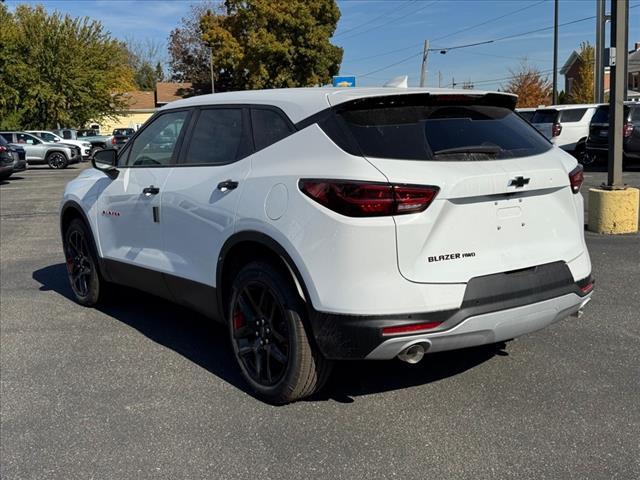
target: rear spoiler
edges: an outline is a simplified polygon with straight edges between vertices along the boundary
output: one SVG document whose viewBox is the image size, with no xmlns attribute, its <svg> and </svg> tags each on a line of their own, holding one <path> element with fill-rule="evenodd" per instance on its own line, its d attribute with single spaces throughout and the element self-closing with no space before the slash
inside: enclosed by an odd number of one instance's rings
<svg viewBox="0 0 640 480">
<path fill-rule="evenodd" d="M 516 107 L 517 99 L 516 95 L 505 93 L 430 93 L 407 93 L 402 94 L 374 96 L 359 98 L 336 105 L 333 109 L 338 112 L 377 108 L 408 106 L 432 106 L 445 105 L 449 106 L 462 105 L 468 105 L 491 106 L 507 108 L 513 111 Z"/>
</svg>

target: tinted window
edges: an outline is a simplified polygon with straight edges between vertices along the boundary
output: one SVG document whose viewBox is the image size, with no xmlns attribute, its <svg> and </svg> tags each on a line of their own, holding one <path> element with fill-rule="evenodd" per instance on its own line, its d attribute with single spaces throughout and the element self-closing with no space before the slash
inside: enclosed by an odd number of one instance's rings
<svg viewBox="0 0 640 480">
<path fill-rule="evenodd" d="M 631 120 L 635 122 L 639 122 L 640 120 L 640 105 L 638 106 L 634 106 L 630 107 L 631 109 Z"/>
<path fill-rule="evenodd" d="M 225 164 L 237 160 L 243 136 L 242 110 L 237 108 L 221 108 L 219 109 L 210 109 L 201 111 L 194 129 L 187 152 L 185 162 L 191 164 Z"/>
<path fill-rule="evenodd" d="M 0 145 L 4 146 L 8 145 L 8 143 L 4 136 L 6 134 L 0 134 Z"/>
<path fill-rule="evenodd" d="M 13 138 L 11 133 L 4 133 L 0 134 L 7 142 L 13 142 Z"/>
<path fill-rule="evenodd" d="M 40 133 L 36 135 L 48 142 L 55 142 L 57 141 L 57 137 L 54 135 L 50 133 L 46 132 L 40 132 Z"/>
<path fill-rule="evenodd" d="M 597 108 L 597 109 L 594 115 L 591 120 L 591 123 L 600 124 L 609 124 L 609 106 L 601 106 Z M 629 111 L 630 107 L 625 105 L 624 108 L 623 117 L 628 120 L 629 117 Z"/>
<path fill-rule="evenodd" d="M 124 165 L 139 166 L 150 166 L 167 165 L 171 164 L 175 147 L 188 115 L 187 111 L 179 111 L 162 114 L 150 123 L 135 140 Z"/>
<path fill-rule="evenodd" d="M 556 110 L 544 109 L 546 110 L 537 110 L 534 114 L 531 120 L 531 123 L 555 123 L 558 115 L 558 111 Z"/>
<path fill-rule="evenodd" d="M 440 105 L 430 106 L 408 105 L 345 111 L 340 114 L 353 138 L 364 156 L 416 160 L 479 160 L 520 157 L 538 154 L 549 149 L 550 145 L 533 127 L 508 108 L 482 105 Z"/>
<path fill-rule="evenodd" d="M 582 108 L 580 109 L 570 109 L 561 111 L 560 116 L 560 121 L 564 123 L 569 122 L 579 122 L 582 118 L 586 112 L 587 108 Z"/>
<path fill-rule="evenodd" d="M 256 150 L 260 150 L 269 146 L 288 136 L 292 131 L 288 123 L 284 120 L 280 114 L 272 110 L 260 109 L 252 109 L 251 114 L 254 141 Z"/>
<path fill-rule="evenodd" d="M 522 112 L 517 112 L 521 117 L 530 122 L 535 112 L 536 111 L 520 111 Z"/>
</svg>

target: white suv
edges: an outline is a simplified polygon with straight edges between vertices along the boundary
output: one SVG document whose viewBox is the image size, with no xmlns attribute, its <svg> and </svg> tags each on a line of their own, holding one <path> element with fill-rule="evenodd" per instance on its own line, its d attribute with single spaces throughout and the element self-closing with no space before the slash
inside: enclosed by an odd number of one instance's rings
<svg viewBox="0 0 640 480">
<path fill-rule="evenodd" d="M 90 306 L 100 302 L 112 282 L 132 286 L 191 307 L 226 324 L 242 374 L 260 396 L 277 404 L 311 395 L 326 381 L 333 359 L 399 359 L 414 363 L 429 353 L 503 341 L 539 329 L 578 312 L 589 301 L 593 286 L 590 261 L 583 235 L 582 169 L 571 156 L 557 149 L 513 111 L 517 98 L 507 94 L 470 91 L 384 88 L 345 90 L 313 88 L 224 93 L 190 98 L 166 105 L 118 152 L 107 150 L 96 153 L 93 166 L 67 185 L 61 209 L 61 228 L 70 282 L 79 303 Z"/>
<path fill-rule="evenodd" d="M 530 120 L 530 123 L 555 145 L 566 151 L 573 153 L 575 157 L 582 161 L 586 153 L 586 141 L 589 134 L 590 122 L 596 111 L 598 104 L 574 104 L 572 105 L 563 105 L 553 106 L 537 109 Z"/>
</svg>

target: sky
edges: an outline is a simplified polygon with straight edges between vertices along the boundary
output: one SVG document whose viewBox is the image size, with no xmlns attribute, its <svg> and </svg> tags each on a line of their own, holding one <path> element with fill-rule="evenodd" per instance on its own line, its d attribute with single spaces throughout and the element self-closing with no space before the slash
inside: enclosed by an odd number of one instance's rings
<svg viewBox="0 0 640 480">
<path fill-rule="evenodd" d="M 332 42 L 345 49 L 340 74 L 355 75 L 359 86 L 378 86 L 395 76 L 408 75 L 410 85 L 418 85 L 424 40 L 430 40 L 430 47 L 439 50 L 429 52 L 427 85 L 449 87 L 455 82 L 459 87 L 464 82 L 472 82 L 476 88 L 497 89 L 506 83 L 511 69 L 515 69 L 524 58 L 551 78 L 553 63 L 553 29 L 539 30 L 553 26 L 553 0 L 342 0 L 337 2 L 342 15 Z M 10 10 L 20 3 L 43 4 L 48 11 L 56 10 L 76 16 L 87 16 L 99 20 L 115 37 L 160 43 L 164 52 L 168 36 L 196 0 L 53 0 L 34 2 L 7 1 Z M 595 44 L 595 19 L 587 19 L 559 28 L 559 69 L 571 53 L 585 40 Z M 559 24 L 595 16 L 596 0 L 559 0 Z M 629 15 L 629 45 L 640 42 L 640 0 L 631 0 Z M 441 49 L 489 41 L 494 42 L 476 46 L 449 50 L 443 55 Z M 559 73 L 559 89 L 565 81 Z M 502 38 L 534 31 L 514 38 Z"/>
</svg>

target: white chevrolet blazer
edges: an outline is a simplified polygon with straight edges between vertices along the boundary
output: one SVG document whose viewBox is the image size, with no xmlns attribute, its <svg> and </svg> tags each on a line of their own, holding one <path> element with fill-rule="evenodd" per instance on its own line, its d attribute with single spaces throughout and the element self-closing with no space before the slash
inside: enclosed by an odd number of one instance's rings
<svg viewBox="0 0 640 480">
<path fill-rule="evenodd" d="M 235 92 L 194 97 L 166 105 L 119 151 L 98 151 L 92 166 L 67 185 L 61 207 L 61 228 L 70 284 L 79 303 L 89 306 L 102 302 L 112 283 L 131 286 L 191 307 L 227 325 L 237 362 L 247 383 L 264 399 L 282 404 L 312 394 L 324 384 L 334 360 L 397 358 L 415 364 L 424 354 L 504 341 L 544 327 L 578 312 L 590 299 L 593 287 L 590 261 L 583 235 L 582 169 L 573 157 L 553 145 L 513 111 L 517 97 L 504 93 L 432 89 L 361 88 L 343 89 L 310 88 Z"/>
</svg>

